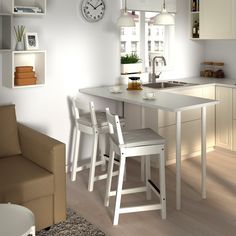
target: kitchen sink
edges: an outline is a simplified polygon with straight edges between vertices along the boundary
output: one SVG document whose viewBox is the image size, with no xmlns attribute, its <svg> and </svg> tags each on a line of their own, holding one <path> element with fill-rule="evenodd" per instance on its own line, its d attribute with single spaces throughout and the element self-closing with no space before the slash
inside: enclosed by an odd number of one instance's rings
<svg viewBox="0 0 236 236">
<path fill-rule="evenodd" d="M 142 86 L 151 88 L 160 89 L 168 88 L 177 87 L 188 86 L 192 85 L 196 85 L 196 84 L 184 82 L 178 81 L 164 81 L 166 82 L 161 82 L 151 83 L 143 84 Z"/>
</svg>

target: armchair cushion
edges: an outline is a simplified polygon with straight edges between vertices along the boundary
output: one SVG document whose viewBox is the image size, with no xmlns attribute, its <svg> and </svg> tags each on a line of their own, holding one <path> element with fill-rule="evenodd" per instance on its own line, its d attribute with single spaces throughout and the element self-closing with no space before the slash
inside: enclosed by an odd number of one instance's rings
<svg viewBox="0 0 236 236">
<path fill-rule="evenodd" d="M 16 118 L 15 109 L 15 105 L 7 105 L 3 106 L 0 106 L 0 158 L 8 156 L 16 155 L 21 154 L 21 150 L 20 148 L 18 134 Z"/>
<path fill-rule="evenodd" d="M 0 159 L 0 202 L 10 202 L 20 204 L 40 198 L 48 196 L 53 195 L 54 191 L 54 175 L 43 168 L 42 168 L 31 161 L 19 155 Z"/>
</svg>

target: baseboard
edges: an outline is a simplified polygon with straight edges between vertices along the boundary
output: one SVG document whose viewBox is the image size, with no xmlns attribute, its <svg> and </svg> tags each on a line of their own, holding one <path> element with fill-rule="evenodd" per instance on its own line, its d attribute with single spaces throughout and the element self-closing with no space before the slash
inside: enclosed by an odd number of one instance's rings
<svg viewBox="0 0 236 236">
<path fill-rule="evenodd" d="M 194 152 L 190 154 L 185 154 L 181 156 L 181 161 L 189 159 L 194 157 L 199 156 L 201 155 L 201 151 L 200 150 L 195 152 Z M 176 163 L 176 159 L 175 157 L 171 157 L 174 159 L 168 160 L 166 161 L 166 165 L 171 165 Z M 206 152 L 209 153 L 207 152 L 211 152 L 215 150 L 214 147 L 209 147 L 211 148 L 207 148 Z"/>
<path fill-rule="evenodd" d="M 230 150 L 220 147 L 214 146 L 216 147 L 214 147 L 216 151 L 226 154 L 234 158 L 236 158 L 236 152 L 231 150 Z"/>
</svg>

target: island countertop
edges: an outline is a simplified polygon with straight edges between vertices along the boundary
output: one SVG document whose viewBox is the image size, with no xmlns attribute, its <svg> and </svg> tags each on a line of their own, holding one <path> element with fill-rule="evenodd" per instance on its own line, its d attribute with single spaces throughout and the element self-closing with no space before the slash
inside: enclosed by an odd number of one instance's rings
<svg viewBox="0 0 236 236">
<path fill-rule="evenodd" d="M 171 91 L 152 89 L 155 94 L 155 99 L 151 100 L 144 99 L 145 91 L 151 91 L 147 87 L 140 91 L 131 91 L 126 89 L 126 86 L 121 86 L 121 93 L 114 93 L 110 92 L 110 86 L 106 86 L 102 87 L 97 87 L 80 89 L 79 91 L 82 93 L 110 99 L 114 100 L 143 106 L 151 108 L 174 112 L 180 111 L 189 110 L 206 106 L 211 106 L 219 103 L 218 101 L 209 99 L 190 96 L 173 93 L 169 92 Z"/>
<path fill-rule="evenodd" d="M 131 91 L 126 89 L 127 86 L 121 86 L 121 91 L 118 93 L 112 93 L 109 86 L 104 87 L 97 87 L 80 89 L 79 91 L 82 93 L 95 96 L 133 104 L 140 105 L 146 107 L 168 111 L 176 113 L 176 208 L 179 209 L 181 208 L 181 115 L 182 111 L 195 109 L 197 108 L 201 108 L 201 182 L 202 198 L 205 199 L 206 197 L 206 107 L 215 105 L 219 103 L 218 101 L 214 100 L 190 96 L 173 93 L 169 91 L 165 90 L 151 90 L 155 92 L 155 99 L 149 100 L 144 99 L 145 91 L 151 91 L 147 87 L 140 91 Z"/>
</svg>

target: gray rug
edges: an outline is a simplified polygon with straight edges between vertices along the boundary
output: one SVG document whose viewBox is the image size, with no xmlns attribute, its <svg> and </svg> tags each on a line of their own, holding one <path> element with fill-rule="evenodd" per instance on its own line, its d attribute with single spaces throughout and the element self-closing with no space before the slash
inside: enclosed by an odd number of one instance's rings
<svg viewBox="0 0 236 236">
<path fill-rule="evenodd" d="M 104 236 L 106 235 L 102 231 L 82 217 L 77 213 L 70 209 L 68 209 L 67 212 L 67 217 L 66 221 L 64 221 L 58 224 L 52 226 L 49 231 L 43 230 L 42 230 L 36 233 L 36 236 Z"/>
</svg>

